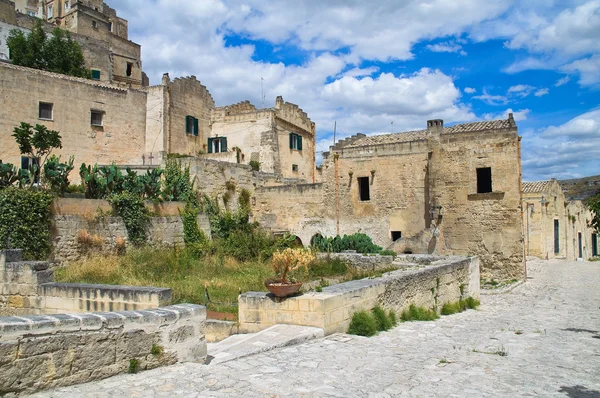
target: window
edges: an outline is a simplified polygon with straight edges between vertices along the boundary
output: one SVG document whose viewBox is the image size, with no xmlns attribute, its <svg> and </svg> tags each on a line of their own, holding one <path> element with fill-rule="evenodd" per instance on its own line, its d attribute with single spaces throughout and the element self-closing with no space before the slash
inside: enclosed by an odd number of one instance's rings
<svg viewBox="0 0 600 398">
<path fill-rule="evenodd" d="M 292 171 L 297 173 L 298 171 L 298 165 L 296 164 L 292 164 Z"/>
<path fill-rule="evenodd" d="M 98 26 L 97 21 L 93 20 L 92 23 L 92 27 L 95 29 L 97 29 Z"/>
<path fill-rule="evenodd" d="M 132 75 L 133 63 L 128 62 L 127 65 L 126 72 L 126 74 L 129 78 Z"/>
<path fill-rule="evenodd" d="M 65 1 L 64 6 L 66 12 L 68 12 L 70 8 L 70 6 L 69 1 Z"/>
<path fill-rule="evenodd" d="M 108 24 L 108 31 L 111 32 L 113 31 L 113 24 L 114 23 L 110 22 Z"/>
<path fill-rule="evenodd" d="M 194 136 L 198 136 L 199 130 L 198 123 L 198 119 L 192 116 L 186 116 L 186 134 L 192 135 Z"/>
<path fill-rule="evenodd" d="M 290 149 L 294 150 L 298 150 L 301 151 L 302 149 L 302 136 L 299 135 L 294 133 L 290 133 Z"/>
<path fill-rule="evenodd" d="M 33 17 L 37 16 L 37 13 L 34 11 L 27 11 L 27 15 L 29 16 L 33 16 Z"/>
<path fill-rule="evenodd" d="M 27 157 L 21 157 L 21 169 L 29 170 L 30 172 L 34 171 L 34 167 L 35 165 L 35 172 L 34 183 L 39 183 L 40 178 L 40 174 L 39 159 Z"/>
<path fill-rule="evenodd" d="M 51 19 L 53 16 L 53 6 L 49 5 L 51 6 L 48 6 L 48 19 Z"/>
<path fill-rule="evenodd" d="M 39 105 L 39 119 L 48 120 L 53 120 L 53 104 L 51 103 L 46 103 L 40 102 Z"/>
<path fill-rule="evenodd" d="M 559 255 L 560 251 L 560 235 L 559 233 L 560 229 L 559 224 L 559 220 L 554 220 L 554 253 Z"/>
<path fill-rule="evenodd" d="M 594 233 L 591 237 L 592 243 L 592 256 L 594 257 L 598 256 L 598 235 Z"/>
<path fill-rule="evenodd" d="M 208 141 L 208 153 L 214 153 L 227 152 L 227 141 L 226 137 L 218 137 L 214 138 L 209 138 Z"/>
<path fill-rule="evenodd" d="M 394 242 L 395 242 L 401 239 L 402 238 L 402 234 L 401 231 L 391 231 L 391 237 Z"/>
<path fill-rule="evenodd" d="M 488 168 L 477 168 L 477 193 L 492 193 L 492 172 L 491 168 L 487 167 Z"/>
<path fill-rule="evenodd" d="M 369 177 L 360 177 L 356 179 L 358 180 L 359 197 L 360 201 L 369 201 L 370 199 L 370 188 Z"/>
<path fill-rule="evenodd" d="M 94 126 L 103 126 L 103 117 L 104 113 L 103 111 L 95 110 L 91 110 L 91 125 Z"/>
<path fill-rule="evenodd" d="M 91 72 L 91 78 L 94 80 L 100 80 L 101 76 L 101 71 L 96 69 L 92 69 Z"/>
</svg>

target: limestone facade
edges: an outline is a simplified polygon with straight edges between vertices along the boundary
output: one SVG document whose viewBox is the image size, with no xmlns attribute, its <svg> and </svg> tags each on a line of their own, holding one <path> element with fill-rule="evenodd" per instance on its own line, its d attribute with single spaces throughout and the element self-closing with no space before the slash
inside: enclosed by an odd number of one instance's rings
<svg viewBox="0 0 600 398">
<path fill-rule="evenodd" d="M 576 200 L 568 201 L 557 179 L 553 179 L 549 181 L 527 182 L 523 183 L 523 202 L 525 247 L 526 255 L 547 259 L 560 258 L 572 261 L 579 259 L 587 260 L 591 257 L 598 255 L 599 240 L 597 232 L 588 226 L 589 222 L 592 218 L 592 214 L 582 201 Z"/>
<path fill-rule="evenodd" d="M 87 79 L 83 79 L 22 67 L 0 62 L 0 160 L 21 167 L 21 156 L 12 134 L 14 127 L 19 126 L 20 122 L 26 122 L 33 125 L 40 124 L 61 133 L 63 148 L 54 152 L 65 159 L 74 154 L 77 167 L 83 162 L 90 163 L 108 164 L 112 163 L 138 165 L 142 165 L 145 145 L 146 111 L 146 91 L 111 85 Z M 101 122 L 91 120 L 92 112 L 101 115 Z M 49 107 L 50 113 L 40 115 L 40 107 Z M 72 180 L 78 181 L 77 170 L 71 176 Z"/>
</svg>

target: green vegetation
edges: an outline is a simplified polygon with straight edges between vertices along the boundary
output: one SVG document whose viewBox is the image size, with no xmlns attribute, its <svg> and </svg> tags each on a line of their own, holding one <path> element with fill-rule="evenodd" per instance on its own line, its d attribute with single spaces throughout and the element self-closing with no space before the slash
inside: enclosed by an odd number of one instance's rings
<svg viewBox="0 0 600 398">
<path fill-rule="evenodd" d="M 477 300 L 471 297 L 469 297 L 464 300 L 461 299 L 457 302 L 451 303 L 447 303 L 443 305 L 441 311 L 441 315 L 450 315 L 462 312 L 468 309 L 476 309 L 480 304 L 479 300 Z"/>
<path fill-rule="evenodd" d="M 389 311 L 387 314 L 384 309 L 378 305 L 379 306 L 374 307 L 371 312 L 363 311 L 359 311 L 354 313 L 347 333 L 350 334 L 368 337 L 374 336 L 376 334 L 380 331 L 386 331 L 397 325 L 395 311 Z"/>
<path fill-rule="evenodd" d="M 357 234 L 332 237 L 325 237 L 318 235 L 313 238 L 312 245 L 315 249 L 321 252 L 339 253 L 348 250 L 354 250 L 358 253 L 369 254 L 379 254 L 384 250 L 373 243 L 371 238 L 368 235 L 360 233 L 355 233 Z M 389 251 L 385 251 L 386 255 L 390 253 Z"/>
<path fill-rule="evenodd" d="M 593 217 L 589 222 L 589 226 L 594 229 L 598 233 L 600 233 L 600 195 L 596 195 L 585 202 L 586 206 L 589 208 L 592 213 Z"/>
<path fill-rule="evenodd" d="M 146 240 L 147 229 L 150 221 L 150 214 L 144 203 L 142 197 L 129 192 L 124 192 L 111 195 L 107 199 L 115 210 L 116 214 L 122 218 L 126 227 L 129 239 L 134 245 L 142 245 Z"/>
<path fill-rule="evenodd" d="M 139 372 L 141 363 L 140 362 L 138 359 L 130 359 L 128 373 L 130 374 L 134 374 Z"/>
<path fill-rule="evenodd" d="M 17 29 L 12 29 L 6 41 L 10 54 L 10 58 L 13 64 L 78 77 L 87 78 L 91 77 L 90 71 L 85 67 L 85 62 L 81 46 L 75 41 L 71 37 L 69 32 L 59 28 L 55 28 L 52 32 L 51 37 L 48 37 L 42 26 L 42 22 L 38 21 L 33 28 L 31 33 L 27 34 Z"/>
<path fill-rule="evenodd" d="M 255 160 L 251 160 L 249 163 L 250 166 L 253 171 L 259 171 L 260 169 L 260 162 Z"/>
<path fill-rule="evenodd" d="M 73 156 L 70 157 L 68 163 L 61 163 L 61 158 L 54 155 L 52 155 L 43 166 L 43 172 L 42 177 L 44 182 L 47 184 L 50 191 L 60 196 L 67 192 L 69 185 L 69 181 L 68 177 L 70 173 L 74 168 L 73 164 L 74 160 Z"/>
<path fill-rule="evenodd" d="M 0 248 L 22 248 L 27 259 L 46 259 L 51 250 L 50 233 L 50 206 L 54 198 L 51 194 L 44 192 L 39 192 L 11 187 L 0 190 Z"/>
<path fill-rule="evenodd" d="M 438 319 L 439 317 L 435 311 L 422 307 L 418 307 L 413 304 L 411 304 L 408 310 L 403 311 L 401 315 L 401 319 L 403 322 L 418 321 L 432 321 Z"/>
<path fill-rule="evenodd" d="M 164 350 L 165 349 L 161 346 L 157 344 L 153 344 L 151 350 L 151 354 L 155 356 L 159 356 L 163 354 Z"/>
</svg>

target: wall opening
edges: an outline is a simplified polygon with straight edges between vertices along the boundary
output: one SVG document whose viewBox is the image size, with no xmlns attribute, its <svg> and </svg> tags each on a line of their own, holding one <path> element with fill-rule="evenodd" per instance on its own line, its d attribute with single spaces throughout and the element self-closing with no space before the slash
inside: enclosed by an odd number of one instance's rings
<svg viewBox="0 0 600 398">
<path fill-rule="evenodd" d="M 492 171 L 490 167 L 484 168 L 477 168 L 477 193 L 492 193 Z"/>
<path fill-rule="evenodd" d="M 592 243 L 592 256 L 594 257 L 598 256 L 598 235 L 594 233 L 593 233 L 591 237 Z"/>
<path fill-rule="evenodd" d="M 560 239 L 559 230 L 560 232 L 559 224 L 559 220 L 554 220 L 554 252 L 555 254 L 559 254 L 560 250 Z"/>
<path fill-rule="evenodd" d="M 405 249 L 403 252 L 403 254 L 413 254 L 413 251 L 410 249 Z"/>
<path fill-rule="evenodd" d="M 402 237 L 402 232 L 400 231 L 391 231 L 391 237 L 394 242 L 395 242 L 401 239 Z"/>
<path fill-rule="evenodd" d="M 127 65 L 126 74 L 129 78 L 132 75 L 133 63 L 128 62 Z"/>
<path fill-rule="evenodd" d="M 369 201 L 370 199 L 370 192 L 369 177 L 358 177 L 357 180 L 358 181 L 359 197 L 360 201 Z"/>
<path fill-rule="evenodd" d="M 578 258 L 583 258 L 583 249 L 582 234 L 580 231 L 578 234 Z"/>
<path fill-rule="evenodd" d="M 102 111 L 95 110 L 91 110 L 91 125 L 94 126 L 103 126 L 103 118 L 104 112 Z"/>
<path fill-rule="evenodd" d="M 51 103 L 46 103 L 40 102 L 39 105 L 39 119 L 46 120 L 52 120 L 53 118 L 53 104 Z"/>
</svg>

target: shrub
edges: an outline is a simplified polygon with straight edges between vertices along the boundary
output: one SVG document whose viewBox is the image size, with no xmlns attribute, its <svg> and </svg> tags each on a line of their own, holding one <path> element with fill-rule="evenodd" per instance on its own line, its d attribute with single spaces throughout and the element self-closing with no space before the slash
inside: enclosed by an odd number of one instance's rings
<svg viewBox="0 0 600 398">
<path fill-rule="evenodd" d="M 165 349 L 161 346 L 157 344 L 153 344 L 151 350 L 151 354 L 155 356 L 158 356 L 163 354 L 164 350 Z"/>
<path fill-rule="evenodd" d="M 346 250 L 354 250 L 359 253 L 372 254 L 381 253 L 383 249 L 373 243 L 371 238 L 367 235 L 362 233 L 358 233 L 351 235 L 344 235 L 343 237 L 337 236 L 333 238 L 329 237 L 329 238 L 318 235 L 314 238 L 312 244 L 315 249 L 321 252 L 328 252 L 339 253 Z"/>
<path fill-rule="evenodd" d="M 50 231 L 50 206 L 54 198 L 51 194 L 44 192 L 38 192 L 11 187 L 0 190 L 0 248 L 22 248 L 26 258 L 35 259 L 46 259 L 51 250 Z"/>
<path fill-rule="evenodd" d="M 439 317 L 435 311 L 421 307 L 418 307 L 413 304 L 411 304 L 408 310 L 403 311 L 401 315 L 401 319 L 403 322 L 416 321 L 430 321 L 438 319 Z"/>
<path fill-rule="evenodd" d="M 69 182 L 68 176 L 73 169 L 74 156 L 70 156 L 68 163 L 63 163 L 59 160 L 62 158 L 52 155 L 44 165 L 43 168 L 43 180 L 47 183 L 50 190 L 55 193 L 62 196 L 68 190 Z"/>
<path fill-rule="evenodd" d="M 394 310 L 390 310 L 388 315 L 391 323 L 392 323 L 393 326 L 396 326 L 398 323 L 396 312 Z"/>
<path fill-rule="evenodd" d="M 85 228 L 79 231 L 77 238 L 77 242 L 81 245 L 87 248 L 101 248 L 105 241 L 101 236 L 94 234 L 89 233 Z"/>
<path fill-rule="evenodd" d="M 187 201 L 192 200 L 196 201 L 196 194 L 194 190 L 194 182 L 191 178 L 189 166 L 182 169 L 181 162 L 176 160 L 167 160 L 164 172 L 164 179 L 162 196 L 165 201 Z"/>
<path fill-rule="evenodd" d="M 138 359 L 130 359 L 128 373 L 133 374 L 137 373 L 139 372 L 141 363 L 140 362 Z"/>
<path fill-rule="evenodd" d="M 348 270 L 348 266 L 343 260 L 339 259 L 325 258 L 327 259 L 317 259 L 310 264 L 309 269 L 309 275 L 313 278 L 320 278 L 324 277 L 342 275 L 346 274 Z"/>
<path fill-rule="evenodd" d="M 396 257 L 397 255 L 397 253 L 395 251 L 391 250 L 382 250 L 379 254 L 383 256 L 391 256 Z"/>
<path fill-rule="evenodd" d="M 377 321 L 373 315 L 369 312 L 365 311 L 359 311 L 354 313 L 350 324 L 348 330 L 347 334 L 358 335 L 368 337 L 374 336 L 378 331 L 378 325 Z"/>
<path fill-rule="evenodd" d="M 282 283 L 288 283 L 288 277 L 293 280 L 294 278 L 294 272 L 304 269 L 307 269 L 308 265 L 315 259 L 314 253 L 308 249 L 293 249 L 289 248 L 282 251 L 274 252 L 272 260 L 272 266 L 275 273 L 275 279 Z"/>
<path fill-rule="evenodd" d="M 123 193 L 111 195 L 108 200 L 115 209 L 115 213 L 123 219 L 127 230 L 129 239 L 133 244 L 140 245 L 146 241 L 146 234 L 150 218 L 149 212 L 145 205 L 143 200 L 140 196 L 127 192 L 123 192 Z"/>
<path fill-rule="evenodd" d="M 372 309 L 373 316 L 377 322 L 377 327 L 379 331 L 386 331 L 390 329 L 394 326 L 392 321 L 386 313 L 384 309 L 378 305 Z"/>
<path fill-rule="evenodd" d="M 259 171 L 260 169 L 260 162 L 255 160 L 251 160 L 249 163 L 250 166 L 253 171 Z"/>
<path fill-rule="evenodd" d="M 250 191 L 244 188 L 240 191 L 238 202 L 239 204 L 242 209 L 250 209 L 250 203 L 251 195 Z"/>
<path fill-rule="evenodd" d="M 11 164 L 4 164 L 0 163 L 0 189 L 5 188 L 11 186 L 18 181 L 18 171 L 16 167 Z"/>
</svg>

